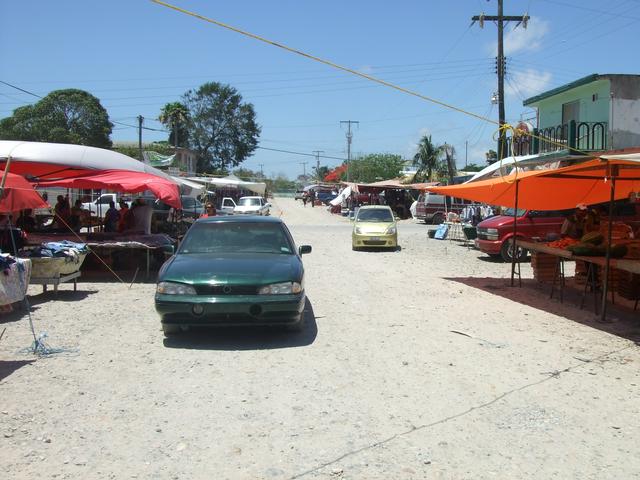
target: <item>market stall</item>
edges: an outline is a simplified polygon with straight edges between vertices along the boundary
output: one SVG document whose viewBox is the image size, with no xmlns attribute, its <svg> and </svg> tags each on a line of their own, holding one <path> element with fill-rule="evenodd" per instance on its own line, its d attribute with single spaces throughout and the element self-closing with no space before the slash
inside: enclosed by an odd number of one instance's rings
<svg viewBox="0 0 640 480">
<path fill-rule="evenodd" d="M 552 210 L 576 208 L 580 204 L 591 205 L 608 201 L 609 210 L 605 243 L 602 294 L 601 320 L 606 317 L 606 302 L 609 286 L 613 224 L 613 201 L 620 199 L 635 197 L 640 190 L 640 153 L 635 151 L 616 154 L 605 154 L 577 165 L 551 170 L 515 173 L 508 176 L 492 180 L 484 180 L 473 183 L 443 187 L 429 187 L 430 191 L 494 205 L 513 207 L 515 212 L 520 208 L 536 210 Z M 514 239 L 517 239 L 517 213 L 514 217 Z M 516 255 L 512 265 L 512 285 L 516 267 Z"/>
<path fill-rule="evenodd" d="M 151 192 L 155 198 L 174 208 L 181 208 L 178 182 L 163 172 L 117 152 L 85 146 L 31 142 L 0 141 L 0 165 L 13 172 L 26 177 L 32 184 L 41 187 L 61 187 L 69 189 L 96 189 L 133 194 Z M 111 212 L 107 211 L 101 221 L 106 232 L 81 234 L 70 227 L 67 216 L 61 214 L 58 203 L 54 209 L 60 229 L 31 235 L 28 242 L 31 247 L 42 247 L 44 242 L 82 242 L 95 253 L 115 250 L 142 251 L 146 254 L 148 272 L 150 263 L 150 250 L 164 249 L 166 245 L 176 243 L 173 239 L 169 243 L 165 238 L 160 242 L 150 234 L 150 223 L 154 207 L 138 200 L 132 205 L 123 205 L 122 216 L 130 219 L 130 225 L 123 230 L 115 227 L 120 220 L 120 213 L 112 207 Z M 80 264 L 75 272 L 61 272 L 48 274 L 41 278 L 62 278 L 67 274 L 79 272 Z M 66 199 L 59 195 L 58 201 L 69 215 L 69 205 L 65 206 Z M 135 235 L 135 240 L 129 237 Z"/>
</svg>

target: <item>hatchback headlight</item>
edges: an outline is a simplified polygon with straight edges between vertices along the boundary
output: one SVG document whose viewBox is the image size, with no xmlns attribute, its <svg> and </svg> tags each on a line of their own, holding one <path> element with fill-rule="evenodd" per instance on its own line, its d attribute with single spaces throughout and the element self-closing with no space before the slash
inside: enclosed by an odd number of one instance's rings
<svg viewBox="0 0 640 480">
<path fill-rule="evenodd" d="M 296 294 L 302 292 L 302 287 L 300 283 L 296 282 L 284 282 L 263 286 L 258 290 L 258 294 L 263 295 L 271 295 L 292 294 Z"/>
<path fill-rule="evenodd" d="M 363 233 L 361 228 L 357 226 L 355 228 L 355 233 L 359 235 Z"/>
<path fill-rule="evenodd" d="M 167 282 L 159 282 L 156 290 L 158 294 L 173 295 L 197 295 L 196 291 L 194 287 L 186 284 L 181 283 Z"/>
<path fill-rule="evenodd" d="M 385 233 L 388 235 L 392 235 L 396 233 L 396 228 L 397 227 L 393 226 L 388 227 L 388 228 Z"/>
</svg>

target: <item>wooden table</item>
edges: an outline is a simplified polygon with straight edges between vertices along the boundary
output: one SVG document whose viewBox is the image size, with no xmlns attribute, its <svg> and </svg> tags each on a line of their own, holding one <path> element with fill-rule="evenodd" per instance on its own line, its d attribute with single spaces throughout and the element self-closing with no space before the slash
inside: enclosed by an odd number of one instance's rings
<svg viewBox="0 0 640 480">
<path fill-rule="evenodd" d="M 595 282 L 596 278 L 594 266 L 599 266 L 604 268 L 606 265 L 606 257 L 602 256 L 578 256 L 567 250 L 549 246 L 543 243 L 531 242 L 517 239 L 516 244 L 530 251 L 548 254 L 559 258 L 560 262 L 552 283 L 551 297 L 553 293 L 556 281 L 556 276 L 563 275 L 564 270 L 562 264 L 563 261 L 582 261 L 588 263 L 587 282 L 582 296 L 581 309 L 583 305 L 587 289 L 590 285 L 594 293 L 594 302 L 597 315 L 598 308 Z M 616 269 L 636 274 L 640 274 L 640 261 L 629 259 L 621 259 L 609 258 L 609 269 Z M 564 279 L 560 278 L 560 288 L 562 289 L 564 285 Z M 562 296 L 562 290 L 560 294 Z"/>
</svg>

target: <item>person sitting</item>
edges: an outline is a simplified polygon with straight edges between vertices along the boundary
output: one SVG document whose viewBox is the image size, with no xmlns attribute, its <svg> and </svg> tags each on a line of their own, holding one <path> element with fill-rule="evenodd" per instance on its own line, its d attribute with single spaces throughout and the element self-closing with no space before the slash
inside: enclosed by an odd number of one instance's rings
<svg viewBox="0 0 640 480">
<path fill-rule="evenodd" d="M 115 207 L 115 202 L 111 201 L 109 203 L 109 208 L 105 214 L 104 225 L 104 232 L 116 232 L 117 230 L 120 214 Z"/>
<path fill-rule="evenodd" d="M 71 211 L 68 199 L 61 195 L 57 195 L 57 202 L 54 208 L 54 224 L 56 228 L 61 229 L 67 229 L 70 219 Z"/>
<path fill-rule="evenodd" d="M 82 206 L 82 202 L 79 198 L 74 204 L 70 211 L 69 222 L 69 226 L 75 231 L 79 231 L 82 225 L 82 221 L 84 217 Z"/>
<path fill-rule="evenodd" d="M 26 232 L 29 233 L 34 231 L 36 227 L 36 221 L 32 214 L 32 209 L 26 209 L 21 211 L 20 215 L 16 221 L 16 226 Z"/>
</svg>

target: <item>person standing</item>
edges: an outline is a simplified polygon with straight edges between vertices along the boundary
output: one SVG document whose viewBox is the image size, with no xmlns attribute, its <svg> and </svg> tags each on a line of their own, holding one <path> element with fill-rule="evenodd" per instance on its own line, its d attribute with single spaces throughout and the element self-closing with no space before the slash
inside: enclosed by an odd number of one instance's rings
<svg viewBox="0 0 640 480">
<path fill-rule="evenodd" d="M 310 192 L 310 196 L 311 206 L 313 207 L 315 206 L 315 202 L 316 196 L 315 190 L 312 189 Z"/>
<path fill-rule="evenodd" d="M 126 201 L 120 198 L 119 204 L 120 208 L 119 215 L 119 219 L 117 227 L 117 232 L 123 232 L 127 227 L 126 221 L 131 218 L 126 216 L 129 211 L 129 207 Z"/>
<path fill-rule="evenodd" d="M 120 214 L 115 207 L 115 202 L 111 201 L 109 203 L 109 208 L 105 214 L 104 227 L 104 232 L 117 232 L 118 223 L 120 218 Z"/>
</svg>

